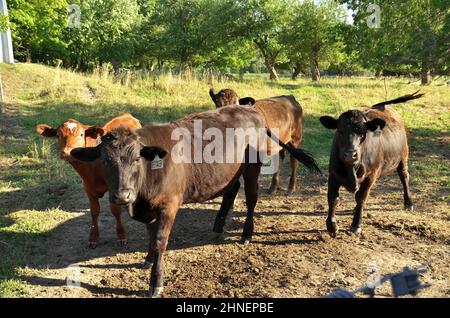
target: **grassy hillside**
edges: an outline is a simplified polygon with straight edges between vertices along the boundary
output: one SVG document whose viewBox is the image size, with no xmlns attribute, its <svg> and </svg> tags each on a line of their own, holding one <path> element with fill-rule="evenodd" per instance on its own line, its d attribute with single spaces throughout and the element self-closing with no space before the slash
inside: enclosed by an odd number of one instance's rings
<svg viewBox="0 0 450 318">
<path fill-rule="evenodd" d="M 33 262 L 39 262 L 39 255 L 52 229 L 62 222 L 81 213 L 65 210 L 65 201 L 75 196 L 84 200 L 79 179 L 69 166 L 57 158 L 53 143 L 36 135 L 34 129 L 36 124 L 44 123 L 54 126 L 69 118 L 74 118 L 86 124 L 101 124 L 123 112 L 130 112 L 144 123 L 155 121 L 169 121 L 191 113 L 214 108 L 208 94 L 210 83 L 192 76 L 184 78 L 174 75 L 149 76 L 145 79 L 132 79 L 125 85 L 115 82 L 110 76 L 99 71 L 91 75 L 83 75 L 69 71 L 33 64 L 1 65 L 0 69 L 4 90 L 5 100 L 0 130 L 0 296 L 22 296 L 27 294 L 26 284 L 20 279 L 22 273 L 30 268 L 29 254 L 34 254 Z M 284 94 L 293 94 L 303 106 L 305 115 L 303 148 L 314 154 L 326 171 L 332 133 L 321 127 L 318 118 L 323 114 L 335 115 L 352 108 L 364 108 L 378 102 L 415 91 L 419 89 L 427 94 L 423 99 L 396 106 L 403 116 L 410 135 L 412 181 L 415 194 L 423 199 L 427 198 L 448 203 L 450 191 L 450 136 L 448 131 L 450 120 L 450 88 L 446 86 L 435 86 L 421 87 L 409 84 L 407 79 L 389 79 L 385 80 L 353 78 L 325 78 L 318 84 L 305 79 L 294 82 L 285 78 L 277 82 L 269 82 L 256 75 L 248 75 L 240 82 L 220 82 L 210 79 L 216 90 L 227 87 L 235 89 L 241 97 L 248 96 L 260 98 Z M 449 215 L 439 215 L 443 220 Z M 80 229 L 83 235 L 86 229 Z M 305 173 L 301 166 L 300 172 Z"/>
</svg>

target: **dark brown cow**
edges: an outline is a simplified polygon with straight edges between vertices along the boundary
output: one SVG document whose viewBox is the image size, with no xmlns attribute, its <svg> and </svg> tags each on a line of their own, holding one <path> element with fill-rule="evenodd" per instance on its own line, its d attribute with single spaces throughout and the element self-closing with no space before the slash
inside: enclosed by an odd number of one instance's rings
<svg viewBox="0 0 450 318">
<path fill-rule="evenodd" d="M 302 108 L 293 95 L 268 98 L 255 101 L 252 97 L 247 97 L 239 100 L 236 93 L 231 89 L 224 89 L 216 95 L 209 93 L 217 107 L 228 105 L 232 105 L 238 101 L 240 105 L 253 105 L 256 109 L 265 119 L 268 129 L 273 129 L 278 128 L 280 131 L 280 140 L 285 143 L 288 143 L 296 149 L 300 146 L 302 139 Z M 297 185 L 296 178 L 296 171 L 299 163 L 291 156 L 291 173 L 288 190 L 289 194 L 295 191 Z M 278 170 L 273 176 L 269 192 L 273 193 L 279 189 L 281 164 Z M 284 151 L 280 152 L 281 162 L 284 158 Z"/>
<path fill-rule="evenodd" d="M 351 110 L 344 113 L 337 120 L 328 116 L 324 116 L 319 119 L 326 128 L 336 130 L 333 141 L 330 159 L 328 186 L 328 200 L 329 210 L 326 223 L 328 231 L 333 238 L 337 235 L 338 228 L 335 218 L 335 214 L 340 186 L 355 194 L 356 205 L 351 230 L 355 233 L 361 233 L 361 215 L 371 189 L 379 177 L 384 177 L 396 169 L 402 183 L 404 192 L 404 207 L 409 210 L 413 209 L 409 186 L 408 161 L 408 145 L 406 133 L 403 121 L 400 115 L 392 109 L 384 106 L 392 104 L 396 104 L 419 98 L 425 95 L 416 93 L 388 101 L 379 103 L 364 111 L 356 110 Z"/>
<path fill-rule="evenodd" d="M 261 151 L 266 147 L 269 155 L 280 151 L 279 145 L 296 156 L 301 151 L 283 143 L 273 137 L 277 144 L 265 142 L 265 134 L 262 145 L 256 146 L 246 139 L 245 144 L 234 141 L 222 150 L 225 159 L 230 151 L 236 155 L 236 160 L 224 162 L 209 162 L 201 161 L 196 163 L 191 160 L 179 162 L 173 158 L 181 153 L 176 146 L 179 142 L 172 138 L 174 132 L 188 131 L 188 144 L 195 144 L 198 137 L 195 133 L 194 121 L 201 121 L 203 137 L 208 129 L 219 131 L 225 136 L 229 128 L 244 129 L 260 129 L 266 127 L 263 117 L 252 108 L 239 106 L 229 106 L 192 115 L 171 123 L 150 125 L 133 132 L 118 129 L 104 136 L 100 145 L 96 147 L 73 149 L 72 154 L 76 159 L 89 161 L 100 158 L 105 165 L 107 180 L 110 190 L 110 201 L 120 205 L 127 205 L 132 218 L 147 224 L 150 238 L 150 246 L 148 260 L 153 263 L 150 280 L 150 295 L 155 296 L 162 292 L 163 284 L 163 256 L 177 211 L 183 203 L 203 202 L 223 195 L 223 200 L 214 226 L 223 227 L 222 217 L 233 205 L 239 186 L 239 178 L 243 175 L 247 210 L 247 215 L 242 235 L 244 243 L 251 241 L 253 230 L 253 214 L 257 202 L 258 178 L 261 167 L 260 159 L 250 162 L 251 150 Z M 206 151 L 208 143 L 200 139 L 201 152 Z M 184 154 L 191 154 L 192 151 L 183 149 Z"/>
<path fill-rule="evenodd" d="M 99 199 L 109 190 L 103 176 L 102 162 L 98 161 L 92 163 L 88 163 L 76 160 L 69 154 L 73 148 L 97 146 L 99 137 L 120 126 L 130 129 L 137 129 L 142 127 L 139 121 L 130 114 L 126 113 L 111 120 L 102 127 L 85 125 L 74 119 L 69 119 L 56 128 L 44 124 L 36 125 L 36 132 L 45 137 L 58 138 L 60 157 L 66 161 L 76 170 L 83 180 L 83 187 L 88 197 L 92 221 L 89 237 L 89 248 L 96 248 L 99 239 L 98 218 L 100 211 Z M 116 220 L 116 226 L 118 245 L 126 245 L 125 232 L 121 220 L 121 208 L 117 205 L 111 202 L 110 209 Z"/>
</svg>

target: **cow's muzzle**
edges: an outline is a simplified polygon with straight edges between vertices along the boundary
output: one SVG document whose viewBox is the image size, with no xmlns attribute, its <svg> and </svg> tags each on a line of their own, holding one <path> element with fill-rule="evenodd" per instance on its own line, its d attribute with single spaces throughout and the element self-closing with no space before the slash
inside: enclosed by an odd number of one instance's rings
<svg viewBox="0 0 450 318">
<path fill-rule="evenodd" d="M 358 160 L 358 152 L 355 150 L 346 150 L 344 154 L 344 159 L 345 163 L 352 165 L 356 163 Z"/>
<path fill-rule="evenodd" d="M 134 191 L 131 189 L 122 189 L 112 194 L 111 199 L 112 202 L 118 205 L 127 205 L 132 203 L 135 199 Z"/>
</svg>

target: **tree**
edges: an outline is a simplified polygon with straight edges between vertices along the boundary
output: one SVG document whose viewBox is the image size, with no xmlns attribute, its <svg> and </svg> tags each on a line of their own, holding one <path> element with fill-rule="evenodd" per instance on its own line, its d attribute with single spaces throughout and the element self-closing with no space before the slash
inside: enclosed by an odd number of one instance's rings
<svg viewBox="0 0 450 318">
<path fill-rule="evenodd" d="M 320 63 L 328 61 L 342 55 L 342 50 L 344 46 L 343 40 L 340 31 L 345 19 L 343 10 L 338 3 L 332 0 L 326 0 L 318 2 L 311 0 L 306 0 L 296 4 L 285 31 L 282 37 L 282 41 L 287 48 L 289 58 L 295 66 L 293 76 L 295 79 L 297 71 L 306 68 L 308 62 L 313 82 L 320 80 Z"/>
<path fill-rule="evenodd" d="M 199 33 L 208 35 L 200 53 L 195 59 L 195 65 L 198 67 L 216 68 L 223 71 L 230 71 L 231 69 L 240 70 L 250 65 L 251 61 L 255 54 L 251 40 L 239 33 L 239 21 L 237 18 L 241 9 L 235 0 L 217 0 L 208 2 L 206 9 L 207 13 L 203 14 L 203 19 L 199 26 Z"/>
<path fill-rule="evenodd" d="M 143 49 L 153 55 L 153 60 L 169 62 L 173 65 L 178 65 L 181 71 L 194 67 L 201 68 L 215 68 L 221 70 L 238 69 L 248 65 L 253 53 L 248 44 L 248 40 L 237 35 L 235 31 L 237 27 L 236 17 L 238 8 L 234 0 L 221 0 L 217 1 L 201 0 L 158 0 L 148 16 L 144 20 L 142 26 L 143 42 Z"/>
<path fill-rule="evenodd" d="M 9 19 L 16 58 L 24 61 L 51 62 L 56 56 L 62 59 L 67 56 L 67 43 L 63 38 L 63 33 L 66 27 L 67 7 L 67 0 L 48 0 L 44 1 L 38 0 L 8 0 Z"/>
<path fill-rule="evenodd" d="M 114 62 L 114 64 L 118 64 L 128 61 L 133 57 L 136 44 L 139 40 L 134 32 L 141 19 L 137 0 L 117 0 L 113 1 L 105 0 L 84 0 L 79 3 L 81 12 L 80 28 L 67 28 L 65 32 L 65 37 L 70 44 L 69 45 L 71 64 L 79 67 L 85 69 L 89 67 L 89 63 L 97 63 Z"/>
<path fill-rule="evenodd" d="M 237 2 L 241 9 L 239 14 L 240 32 L 241 35 L 252 40 L 262 56 L 266 67 L 270 75 L 270 80 L 278 80 L 278 75 L 275 68 L 277 63 L 281 61 L 286 60 L 285 49 L 284 45 L 280 39 L 285 29 L 288 18 L 291 12 L 292 5 L 291 1 L 269 0 L 238 0 Z"/>
<path fill-rule="evenodd" d="M 412 73 L 419 74 L 423 85 L 431 83 L 431 75 L 448 72 L 450 39 L 449 35 L 449 20 L 450 10 L 447 2 L 439 0 L 406 0 L 399 3 L 389 0 L 383 0 L 378 3 L 381 10 L 381 21 L 380 28 L 371 28 L 366 21 L 372 13 L 368 8 L 371 1 L 367 0 L 350 0 L 345 2 L 355 11 L 354 17 L 357 40 L 356 44 L 360 49 L 360 59 L 364 62 L 365 66 L 374 69 L 378 74 L 382 70 L 391 72 Z"/>
</svg>

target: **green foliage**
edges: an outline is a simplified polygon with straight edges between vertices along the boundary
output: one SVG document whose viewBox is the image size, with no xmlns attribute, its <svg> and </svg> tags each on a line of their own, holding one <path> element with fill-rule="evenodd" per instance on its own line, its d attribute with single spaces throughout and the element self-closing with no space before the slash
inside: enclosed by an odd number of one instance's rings
<svg viewBox="0 0 450 318">
<path fill-rule="evenodd" d="M 149 49 L 154 53 L 153 57 L 158 61 L 178 64 L 180 68 L 191 67 L 217 67 L 221 69 L 243 67 L 251 57 L 251 52 L 243 39 L 234 36 L 235 22 L 233 18 L 236 14 L 236 4 L 232 1 L 185 0 L 160 0 L 152 3 L 152 9 L 149 9 L 141 28 L 144 40 L 141 50 Z"/>
<path fill-rule="evenodd" d="M 66 26 L 65 14 L 67 6 L 67 0 L 48 0 L 44 2 L 39 0 L 10 0 L 8 3 L 10 22 L 16 57 L 26 60 L 33 60 L 49 62 L 57 58 L 63 59 L 67 57 L 67 44 L 63 38 L 63 33 Z"/>
<path fill-rule="evenodd" d="M 448 4 L 441 0 L 405 0 L 400 3 L 392 0 L 377 0 L 381 10 L 381 28 L 368 28 L 367 20 L 373 12 L 367 11 L 373 0 L 363 0 L 198 0 L 71 0 L 70 5 L 79 5 L 81 16 L 79 27 L 69 27 L 68 22 L 73 13 L 69 12 L 69 0 L 8 0 L 10 18 L 0 16 L 0 28 L 11 27 L 16 59 L 57 65 L 61 60 L 65 66 L 88 71 L 103 63 L 112 63 L 116 72 L 122 67 L 159 68 L 180 70 L 196 68 L 218 70 L 222 72 L 241 72 L 254 69 L 261 60 L 273 80 L 278 78 L 277 69 L 295 69 L 297 73 L 312 74 L 313 79 L 318 79 L 322 70 L 327 69 L 330 73 L 347 74 L 364 69 L 379 72 L 421 75 L 428 78 L 430 74 L 450 74 L 450 10 Z M 346 23 L 345 14 L 342 4 L 346 4 L 353 14 L 354 24 Z"/>
<path fill-rule="evenodd" d="M 332 62 L 337 65 L 343 62 L 346 58 L 343 50 L 345 46 L 341 30 L 342 30 L 345 19 L 343 9 L 333 0 L 322 1 L 318 3 L 312 0 L 304 0 L 306 1 L 296 3 L 293 7 L 292 13 L 289 18 L 288 26 L 282 36 L 283 42 L 287 50 L 289 58 L 293 63 L 304 67 L 305 64 L 311 66 L 311 73 L 315 72 L 314 68 L 319 66 L 319 64 L 326 65 Z"/>
<path fill-rule="evenodd" d="M 88 63 L 121 62 L 125 62 L 129 60 L 134 56 L 134 52 L 138 39 L 135 37 L 138 35 L 132 32 L 140 22 L 139 7 L 136 0 L 117 0 L 113 1 L 105 0 L 87 0 L 79 2 L 81 14 L 80 27 L 66 28 L 65 37 L 69 43 L 70 56 L 72 63 L 82 68 L 86 68 Z"/>
<path fill-rule="evenodd" d="M 425 75 L 428 71 L 437 74 L 448 74 L 450 61 L 449 56 L 450 41 L 449 34 L 450 8 L 446 1 L 436 0 L 407 0 L 400 2 L 388 0 L 377 1 L 381 11 L 381 21 L 380 28 L 370 28 L 367 23 L 367 18 L 372 13 L 367 10 L 371 1 L 366 0 L 360 1 L 351 0 L 346 1 L 354 11 L 355 28 L 354 33 L 355 37 L 354 46 L 358 48 L 360 59 L 365 67 L 379 71 L 383 70 L 400 73 L 421 73 Z"/>
<path fill-rule="evenodd" d="M 9 18 L 3 14 L 0 14 L 0 29 L 1 31 L 5 31 L 9 26 L 10 28 L 10 25 Z"/>
<path fill-rule="evenodd" d="M 275 64 L 287 61 L 284 44 L 282 41 L 282 36 L 287 27 L 288 18 L 292 11 L 292 4 L 290 1 L 268 0 L 236 0 L 240 8 L 239 13 L 239 25 L 237 32 L 246 38 L 251 39 L 259 51 L 270 74 L 270 78 L 274 80 L 279 79 L 275 69 Z"/>
</svg>

